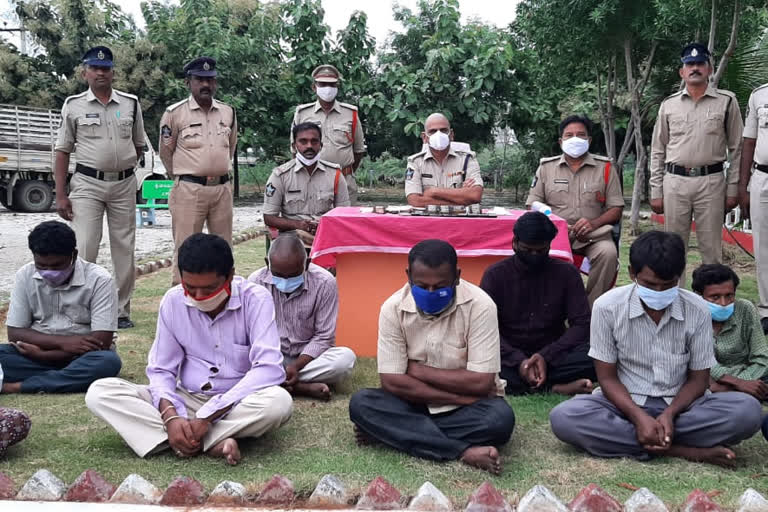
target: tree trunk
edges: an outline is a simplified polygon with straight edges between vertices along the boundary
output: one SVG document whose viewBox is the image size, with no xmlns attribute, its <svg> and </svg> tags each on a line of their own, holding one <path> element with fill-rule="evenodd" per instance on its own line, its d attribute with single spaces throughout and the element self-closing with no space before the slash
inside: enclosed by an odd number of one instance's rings
<svg viewBox="0 0 768 512">
<path fill-rule="evenodd" d="M 711 11 L 710 26 L 708 44 L 708 49 L 711 55 L 714 50 L 715 37 L 716 33 L 716 24 L 717 20 L 716 18 L 717 4 L 717 0 L 712 0 Z"/>
<path fill-rule="evenodd" d="M 645 169 L 647 161 L 647 153 L 643 147 L 642 156 L 636 160 L 635 179 L 633 189 L 630 216 L 630 234 L 636 235 L 639 221 L 639 215 L 645 181 Z"/>
<path fill-rule="evenodd" d="M 740 14 L 740 0 L 735 0 L 734 5 L 734 9 L 732 21 L 731 32 L 728 46 L 723 54 L 716 71 L 712 80 L 712 85 L 716 88 L 720 81 L 730 59 L 735 51 Z"/>
</svg>

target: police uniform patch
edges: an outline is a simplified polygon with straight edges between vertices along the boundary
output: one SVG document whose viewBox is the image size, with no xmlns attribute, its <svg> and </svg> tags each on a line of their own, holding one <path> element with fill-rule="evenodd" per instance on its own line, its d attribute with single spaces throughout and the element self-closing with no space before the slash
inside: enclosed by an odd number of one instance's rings
<svg viewBox="0 0 768 512">
<path fill-rule="evenodd" d="M 405 173 L 405 178 L 406 180 L 410 180 L 413 178 L 414 174 L 415 171 L 411 168 L 407 168 L 406 175 Z"/>
<path fill-rule="evenodd" d="M 161 129 L 161 131 L 162 137 L 167 138 L 171 137 L 172 133 L 172 132 L 171 128 L 167 125 L 163 125 Z"/>
<path fill-rule="evenodd" d="M 534 175 L 531 184 L 531 188 L 534 188 L 536 185 L 538 181 L 538 176 Z"/>
<path fill-rule="evenodd" d="M 272 185 L 271 181 L 266 187 L 265 190 L 265 195 L 268 197 L 272 197 L 277 189 Z"/>
</svg>

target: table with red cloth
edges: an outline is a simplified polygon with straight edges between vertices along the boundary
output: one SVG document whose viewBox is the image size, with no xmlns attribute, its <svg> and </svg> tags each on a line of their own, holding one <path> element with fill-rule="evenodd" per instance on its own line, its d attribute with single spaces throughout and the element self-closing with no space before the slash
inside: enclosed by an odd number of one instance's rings
<svg viewBox="0 0 768 512">
<path fill-rule="evenodd" d="M 338 207 L 322 216 L 310 254 L 313 262 L 324 267 L 335 267 L 339 292 L 339 313 L 336 335 L 337 345 L 350 347 L 360 356 L 376 356 L 379 310 L 384 301 L 406 283 L 407 254 L 414 245 L 425 239 L 435 238 L 447 241 L 456 249 L 463 279 L 478 285 L 485 269 L 490 265 L 512 254 L 513 225 L 525 210 L 509 210 L 510 214 L 493 217 L 446 217 L 391 214 L 362 213 L 359 207 Z M 568 238 L 567 222 L 552 214 L 551 219 L 559 230 L 549 252 L 552 257 L 572 262 L 573 258 Z"/>
</svg>

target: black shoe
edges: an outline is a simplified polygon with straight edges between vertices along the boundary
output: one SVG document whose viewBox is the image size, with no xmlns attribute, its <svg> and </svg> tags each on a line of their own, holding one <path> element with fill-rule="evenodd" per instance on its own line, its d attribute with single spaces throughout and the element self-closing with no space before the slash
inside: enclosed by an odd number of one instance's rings
<svg viewBox="0 0 768 512">
<path fill-rule="evenodd" d="M 127 317 L 122 317 L 118 318 L 118 329 L 125 329 L 132 328 L 134 327 L 134 323 Z"/>
<path fill-rule="evenodd" d="M 761 324 L 764 334 L 768 334 L 768 317 L 763 317 L 765 318 L 761 318 Z"/>
</svg>

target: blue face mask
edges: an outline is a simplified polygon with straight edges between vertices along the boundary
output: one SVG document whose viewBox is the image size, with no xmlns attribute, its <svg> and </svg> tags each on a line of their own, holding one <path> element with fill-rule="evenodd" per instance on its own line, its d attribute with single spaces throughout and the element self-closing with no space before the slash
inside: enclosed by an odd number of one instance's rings
<svg viewBox="0 0 768 512">
<path fill-rule="evenodd" d="M 431 292 L 416 285 L 411 285 L 411 293 L 418 308 L 425 313 L 432 315 L 436 315 L 444 310 L 449 306 L 453 299 L 455 291 L 454 287 L 449 287 L 441 288 Z"/>
<path fill-rule="evenodd" d="M 638 296 L 647 307 L 654 310 L 664 310 L 679 296 L 679 287 L 676 286 L 663 291 L 658 291 L 650 289 L 636 283 Z"/>
<path fill-rule="evenodd" d="M 293 277 L 287 278 L 278 277 L 273 275 L 272 280 L 273 285 L 282 293 L 291 293 L 303 285 L 304 281 L 304 274 L 302 273 L 301 275 Z"/>
<path fill-rule="evenodd" d="M 719 322 L 723 322 L 729 319 L 733 315 L 734 311 L 734 307 L 735 303 L 732 303 L 726 306 L 722 306 L 711 302 L 707 302 L 710 310 L 711 316 L 713 320 Z"/>
</svg>

